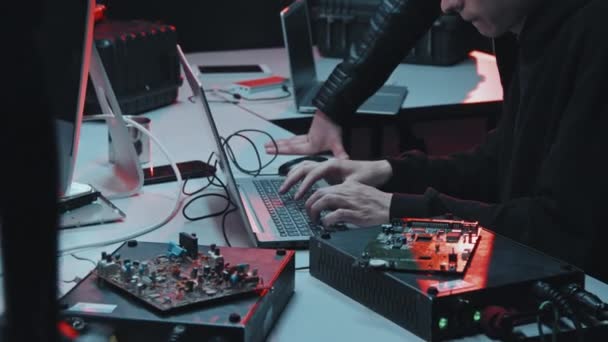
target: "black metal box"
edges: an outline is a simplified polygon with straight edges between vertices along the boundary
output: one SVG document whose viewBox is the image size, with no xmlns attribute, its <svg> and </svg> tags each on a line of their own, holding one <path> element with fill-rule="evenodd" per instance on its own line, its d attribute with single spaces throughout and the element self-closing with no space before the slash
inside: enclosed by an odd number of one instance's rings
<svg viewBox="0 0 608 342">
<path fill-rule="evenodd" d="M 532 292 L 532 285 L 538 281 L 542 281 L 556 288 L 573 283 L 584 287 L 584 271 L 487 230 L 482 230 L 481 239 L 464 276 L 418 272 L 406 272 L 384 271 L 360 266 L 359 262 L 366 245 L 382 231 L 381 226 L 333 233 L 325 238 L 315 236 L 310 239 L 310 271 L 311 275 L 425 340 L 434 341 L 481 333 L 481 315 L 487 307 L 496 306 L 526 311 L 535 309 L 538 304 Z"/>
<path fill-rule="evenodd" d="M 96 24 L 94 33 L 95 43 L 122 111 L 125 114 L 138 114 L 173 103 L 177 97 L 181 80 L 178 57 L 176 52 L 177 36 L 176 31 L 173 26 L 139 20 L 127 21 L 117 21 L 105 20 Z M 95 93 L 89 80 L 85 105 L 85 114 L 100 114 L 100 110 Z"/>
<path fill-rule="evenodd" d="M 118 341 L 167 342 L 175 326 L 183 326 L 185 330 L 179 341 L 184 342 L 194 341 L 233 342 L 260 342 L 264 341 L 293 294 L 295 285 L 295 251 L 228 247 L 220 247 L 227 263 L 244 262 L 256 267 L 267 289 L 260 293 L 220 300 L 210 304 L 203 304 L 168 312 L 160 312 L 130 295 L 99 280 L 97 275 L 93 271 L 60 299 L 62 319 L 72 322 L 79 322 L 78 326 L 93 326 L 100 325 L 110 327 Z M 122 260 L 148 260 L 167 253 L 167 243 L 139 242 L 133 246 L 124 244 L 111 255 L 120 254 Z M 206 255 L 210 246 L 199 246 L 199 252 Z"/>
<path fill-rule="evenodd" d="M 348 54 L 351 44 L 357 42 L 369 28 L 371 19 L 382 0 L 313 0 L 311 3 L 312 25 L 316 38 L 316 44 L 321 55 L 328 57 L 344 58 Z M 437 65 L 446 66 L 455 64 L 465 59 L 470 51 L 477 48 L 487 50 L 489 46 L 489 40 L 482 37 L 471 24 L 464 21 L 457 15 L 441 15 L 434 23 L 432 27 L 416 44 L 403 61 L 405 63 L 427 65 Z"/>
</svg>

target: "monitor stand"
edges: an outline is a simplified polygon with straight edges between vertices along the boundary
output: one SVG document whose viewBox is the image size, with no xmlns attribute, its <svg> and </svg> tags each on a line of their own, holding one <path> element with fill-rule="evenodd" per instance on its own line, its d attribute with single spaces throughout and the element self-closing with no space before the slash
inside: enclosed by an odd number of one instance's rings
<svg viewBox="0 0 608 342">
<path fill-rule="evenodd" d="M 111 118 L 106 119 L 109 134 L 115 149 L 115 161 L 112 166 L 112 170 L 111 174 L 98 177 L 90 182 L 106 197 L 110 199 L 129 197 L 138 193 L 143 185 L 143 172 L 118 102 L 110 82 L 95 44 L 93 44 L 91 57 L 90 72 L 91 81 L 98 99 L 101 108 L 104 114 L 110 114 Z"/>
<path fill-rule="evenodd" d="M 59 229 L 75 228 L 121 221 L 126 217 L 126 214 L 115 206 L 94 187 L 88 184 L 72 182 L 65 196 L 59 198 Z"/>
</svg>

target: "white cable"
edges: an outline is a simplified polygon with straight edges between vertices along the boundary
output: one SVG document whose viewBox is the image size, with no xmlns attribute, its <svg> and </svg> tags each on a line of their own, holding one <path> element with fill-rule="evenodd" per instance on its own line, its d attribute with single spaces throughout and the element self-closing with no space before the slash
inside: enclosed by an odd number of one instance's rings
<svg viewBox="0 0 608 342">
<path fill-rule="evenodd" d="M 181 187 L 182 179 L 181 174 L 176 164 L 171 158 L 169 153 L 162 143 L 148 130 L 138 123 L 128 117 L 124 117 L 125 121 L 132 125 L 151 139 L 160 149 L 166 157 L 176 176 L 177 180 L 177 196 L 174 208 L 168 216 L 159 223 L 142 229 L 129 235 L 105 241 L 79 245 L 60 250 L 57 252 L 62 256 L 87 249 L 98 248 L 134 239 L 158 229 L 167 223 L 177 215 L 181 206 Z M 95 120 L 113 118 L 113 116 L 111 115 L 104 114 L 85 117 L 82 121 L 91 121 Z"/>
</svg>

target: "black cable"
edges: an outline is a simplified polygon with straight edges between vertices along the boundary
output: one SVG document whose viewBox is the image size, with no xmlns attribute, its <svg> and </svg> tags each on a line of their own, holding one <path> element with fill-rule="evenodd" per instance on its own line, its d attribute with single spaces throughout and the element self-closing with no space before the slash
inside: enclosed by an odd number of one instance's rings
<svg viewBox="0 0 608 342">
<path fill-rule="evenodd" d="M 215 193 L 207 193 L 209 194 L 204 194 L 196 196 L 186 203 L 182 209 L 182 213 L 185 218 L 190 221 L 195 221 L 202 220 L 207 218 L 216 217 L 226 213 L 228 210 L 231 204 L 228 197 L 224 195 Z M 226 200 L 227 204 L 225 208 L 217 212 L 200 216 L 192 217 L 187 214 L 186 213 L 187 208 L 198 199 L 207 197 L 218 197 Z"/>
<path fill-rule="evenodd" d="M 97 263 L 91 259 L 83 257 L 77 256 L 77 255 L 73 253 L 69 254 L 74 258 L 81 261 L 86 261 L 92 263 L 96 268 L 97 264 Z"/>
<path fill-rule="evenodd" d="M 227 188 L 215 173 L 213 176 L 207 178 L 208 183 L 201 188 L 193 192 L 188 192 L 185 190 L 188 179 L 185 180 L 182 189 L 182 193 L 189 196 L 199 193 L 210 187 L 212 185 L 220 187 L 223 189 L 226 195 L 215 193 L 209 193 L 196 196 L 188 200 L 182 208 L 182 214 L 187 220 L 192 221 L 196 221 L 218 216 L 222 215 L 226 213 L 230 210 L 229 208 L 232 203 L 230 200 L 229 194 Z M 209 197 L 217 197 L 222 198 L 226 200 L 226 207 L 219 211 L 209 214 L 198 216 L 193 217 L 187 214 L 187 210 L 189 206 L 199 199 Z M 208 159 L 208 163 L 210 164 L 213 152 Z M 217 171 L 217 160 L 214 165 Z M 220 184 L 214 183 L 216 179 Z"/>
<path fill-rule="evenodd" d="M 186 190 L 187 184 L 190 179 L 189 177 L 186 177 L 182 186 L 182 193 L 187 196 L 191 196 L 196 194 L 205 190 L 210 186 L 214 186 L 221 187 L 213 181 L 216 177 L 215 173 L 213 175 L 206 177 L 208 184 L 207 184 L 193 192 L 187 192 Z M 214 153 L 211 153 L 208 159 L 207 160 L 207 164 L 211 166 L 211 161 L 213 157 Z M 217 170 L 217 159 L 212 165 L 215 170 Z"/>
<path fill-rule="evenodd" d="M 186 190 L 186 186 L 187 182 L 191 179 L 188 177 L 186 177 L 182 186 L 182 193 L 187 196 L 192 196 L 207 189 L 208 188 L 213 185 L 212 182 L 212 181 L 209 177 L 205 178 L 207 179 L 207 184 L 206 184 L 202 187 L 192 192 L 187 192 Z"/>
<path fill-rule="evenodd" d="M 544 301 L 549 301 L 553 303 L 558 309 L 561 314 L 571 320 L 575 327 L 576 332 L 578 341 L 580 342 L 584 341 L 584 338 L 581 324 L 575 314 L 574 311 L 564 296 L 557 290 L 547 283 L 541 281 L 537 281 L 534 285 L 532 289 L 534 294 L 539 298 Z"/>
<path fill-rule="evenodd" d="M 273 136 L 267 132 L 256 129 L 243 129 L 233 133 L 223 140 L 222 144 L 226 151 L 228 157 L 238 170 L 245 174 L 250 175 L 255 177 L 263 175 L 278 175 L 276 174 L 263 174 L 260 172 L 274 162 L 279 155 L 274 154 L 270 160 L 263 164 L 262 165 L 261 155 L 254 142 L 248 137 L 243 134 L 248 132 L 255 133 L 259 133 L 267 136 L 274 146 L 276 151 L 278 151 L 278 146 Z M 238 161 L 229 143 L 235 137 L 239 137 L 249 142 L 253 149 L 258 163 L 257 169 L 250 170 L 243 167 Z"/>
<path fill-rule="evenodd" d="M 222 233 L 225 240 L 226 244 L 228 247 L 232 247 L 227 235 L 226 230 L 225 222 L 227 217 L 230 213 L 234 212 L 238 209 L 235 205 L 233 208 L 225 212 L 222 218 Z"/>
<path fill-rule="evenodd" d="M 560 327 L 558 326 L 560 318 L 559 316 L 559 312 L 555 304 L 551 301 L 545 301 L 538 306 L 539 313 L 537 317 L 537 325 L 539 336 L 539 341 L 544 342 L 545 340 L 545 336 L 544 332 L 542 328 L 542 314 L 548 305 L 553 314 L 552 331 L 552 342 L 557 342 L 557 333 Z"/>
<path fill-rule="evenodd" d="M 223 213 L 222 222 L 222 233 L 225 240 L 226 244 L 228 247 L 232 247 L 227 235 L 226 230 L 225 222 L 228 215 L 233 212 L 239 209 L 238 208 L 234 203 L 233 203 L 226 185 L 220 180 L 222 179 L 217 178 L 217 179 L 220 183 L 226 194 L 227 199 L 228 203 L 227 207 L 228 209 L 231 204 L 233 208 L 227 210 Z"/>
<path fill-rule="evenodd" d="M 191 221 L 195 221 L 202 220 L 207 218 L 216 217 L 222 215 L 222 233 L 225 240 L 227 246 L 231 248 L 231 244 L 227 236 L 225 224 L 226 217 L 231 213 L 237 210 L 238 208 L 232 201 L 228 190 L 226 185 L 221 181 L 222 180 L 215 175 L 214 174 L 213 179 L 219 181 L 219 185 L 224 191 L 226 195 L 215 193 L 211 193 L 199 195 L 194 197 L 187 202 L 182 209 L 182 215 L 187 219 Z M 222 210 L 217 212 L 196 217 L 190 217 L 186 212 L 187 208 L 195 201 L 201 198 L 205 198 L 206 197 L 217 197 L 222 198 L 226 200 L 226 206 Z M 209 185 L 214 184 L 211 179 L 208 184 L 204 187 L 194 192 L 197 193 L 207 188 Z M 230 208 L 231 205 L 234 208 Z"/>
<path fill-rule="evenodd" d="M 587 323 L 593 325 L 600 323 L 598 322 L 608 321 L 608 304 L 603 302 L 598 296 L 586 290 L 578 284 L 574 283 L 566 286 L 561 289 L 561 292 L 565 295 L 567 299 L 574 308 L 576 313 Z"/>
<path fill-rule="evenodd" d="M 243 135 L 235 133 L 231 135 L 226 139 L 222 139 L 222 144 L 225 148 L 226 154 L 233 163 L 238 170 L 244 173 L 248 174 L 252 174 L 254 177 L 258 175 L 262 167 L 261 157 L 253 141 L 249 138 Z M 238 136 L 249 142 L 252 146 L 258 162 L 258 168 L 253 170 L 248 170 L 240 166 L 236 160 L 236 158 L 232 149 L 228 143 L 227 139 L 230 139 L 236 136 Z"/>
<path fill-rule="evenodd" d="M 71 280 L 62 280 L 63 283 L 70 283 L 75 282 L 73 283 L 78 283 L 83 279 L 77 276 L 75 277 Z"/>
<path fill-rule="evenodd" d="M 296 271 L 301 270 L 305 270 L 310 269 L 310 266 L 304 266 L 300 267 L 296 267 L 295 269 Z"/>
<path fill-rule="evenodd" d="M 272 174 L 262 174 L 261 171 L 272 163 L 279 156 L 276 152 L 269 161 L 262 165 L 261 156 L 254 142 L 248 137 L 243 134 L 249 132 L 260 133 L 266 135 L 271 141 L 275 148 L 275 151 L 278 151 L 278 146 L 273 136 L 267 132 L 256 129 L 244 129 L 235 132 L 225 138 L 220 137 L 221 142 L 220 142 L 225 151 L 227 156 L 237 169 L 245 174 L 256 177 L 262 175 L 277 175 L 276 173 Z M 249 142 L 253 148 L 258 164 L 258 168 L 251 170 L 246 169 L 239 164 L 233 150 L 229 144 L 230 140 L 235 137 L 239 137 Z M 215 90 L 205 90 L 205 92 L 217 92 L 226 93 L 238 98 L 252 101 L 256 100 L 267 100 L 278 99 L 276 98 L 263 98 L 249 99 L 222 89 Z M 284 84 L 282 88 L 290 97 L 291 93 Z M 188 98 L 191 102 L 195 103 L 196 96 L 193 95 Z M 185 187 L 186 180 L 182 189 L 182 193 L 186 194 Z M 243 107 L 238 103 L 232 103 L 242 108 L 247 109 Z M 208 160 L 207 164 L 210 164 L 210 160 L 213 154 L 213 152 Z M 205 188 L 198 190 L 202 192 Z"/>
<path fill-rule="evenodd" d="M 195 191 L 191 192 L 186 191 L 186 187 L 189 180 L 187 177 L 182 186 L 182 193 L 188 196 L 192 196 L 201 192 L 213 185 L 221 188 L 225 191 L 225 195 L 214 193 L 204 194 L 196 196 L 188 200 L 182 208 L 182 214 L 188 221 L 195 221 L 222 215 L 222 233 L 228 247 L 232 247 L 227 235 L 225 222 L 228 215 L 234 211 L 238 210 L 238 206 L 232 201 L 229 190 L 222 180 L 215 174 L 207 178 L 208 183 Z M 277 159 L 277 154 L 274 154 L 270 160 L 263 164 L 259 151 L 252 139 L 243 134 L 252 132 L 266 135 L 274 145 L 276 151 L 278 148 L 275 138 L 265 131 L 254 129 L 244 129 L 233 133 L 225 138 L 221 138 L 221 144 L 230 160 L 238 170 L 245 174 L 255 177 L 262 175 L 278 175 L 276 173 L 272 174 L 268 173 L 262 174 L 261 171 Z M 229 143 L 234 137 L 239 137 L 247 141 L 252 147 L 256 156 L 257 164 L 257 168 L 253 169 L 248 169 L 244 167 L 239 163 L 233 150 Z M 220 211 L 196 217 L 189 216 L 185 211 L 198 199 L 206 197 L 219 197 L 226 200 L 226 206 Z M 212 152 L 207 160 L 207 164 L 211 165 L 211 161 L 216 152 Z M 216 159 L 213 164 L 216 170 L 220 170 L 217 166 L 218 162 Z"/>
<path fill-rule="evenodd" d="M 182 207 L 182 215 L 187 219 L 191 221 L 196 221 L 208 218 L 219 216 L 224 214 L 228 211 L 231 204 L 232 204 L 227 187 L 217 176 L 215 173 L 212 177 L 207 177 L 208 184 L 197 190 L 191 193 L 185 191 L 186 182 L 185 181 L 181 191 L 186 195 L 190 195 L 198 193 L 206 189 L 211 185 L 217 186 L 223 189 L 226 195 L 215 193 L 211 193 L 199 195 L 192 198 Z M 192 217 L 187 214 L 186 213 L 187 208 L 191 205 L 197 200 L 201 198 L 205 198 L 207 197 L 219 197 L 225 199 L 227 203 L 225 208 L 218 212 L 213 213 L 196 217 Z M 208 159 L 208 163 L 210 162 L 213 155 L 213 152 Z M 217 171 L 217 162 L 215 162 L 214 165 Z M 220 184 L 215 183 L 216 179 Z"/>
</svg>

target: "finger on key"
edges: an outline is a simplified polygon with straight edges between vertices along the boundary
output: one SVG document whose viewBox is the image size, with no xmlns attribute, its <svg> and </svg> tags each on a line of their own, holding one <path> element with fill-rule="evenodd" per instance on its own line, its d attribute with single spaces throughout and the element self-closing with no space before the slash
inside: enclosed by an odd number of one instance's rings
<svg viewBox="0 0 608 342">
<path fill-rule="evenodd" d="M 319 200 L 325 196 L 326 192 L 331 187 L 325 187 L 327 188 L 323 188 L 316 191 L 306 200 L 305 204 L 305 208 L 307 213 L 313 222 L 318 223 L 320 214 L 322 211 L 322 209 L 317 212 L 319 213 L 314 214 L 312 209 Z"/>
<path fill-rule="evenodd" d="M 313 149 L 312 144 L 308 141 L 307 136 L 298 136 L 291 139 L 284 139 L 276 141 L 278 149 L 277 154 L 300 154 L 304 155 L 311 154 L 311 149 Z M 269 146 L 265 147 L 267 152 L 275 150 L 274 143 Z"/>
<path fill-rule="evenodd" d="M 320 218 L 322 212 L 345 208 L 349 204 L 341 197 L 333 193 L 329 192 L 321 196 L 317 200 L 310 204 L 310 206 L 306 206 L 307 211 L 310 217 L 316 220 Z"/>
<path fill-rule="evenodd" d="M 287 191 L 303 178 L 311 167 L 313 166 L 305 164 L 307 162 L 304 162 L 299 165 L 297 165 L 292 169 L 289 172 L 284 181 L 279 188 L 279 193 L 283 193 Z"/>
<path fill-rule="evenodd" d="M 305 176 L 299 188 L 294 195 L 294 199 L 300 199 L 316 182 L 325 177 L 328 173 L 333 171 L 334 167 L 332 162 L 322 162 Z"/>
<path fill-rule="evenodd" d="M 355 210 L 349 209 L 340 208 L 329 213 L 322 218 L 322 224 L 326 227 L 334 225 L 340 223 L 349 223 L 357 225 L 361 225 L 360 220 L 358 214 Z"/>
</svg>

